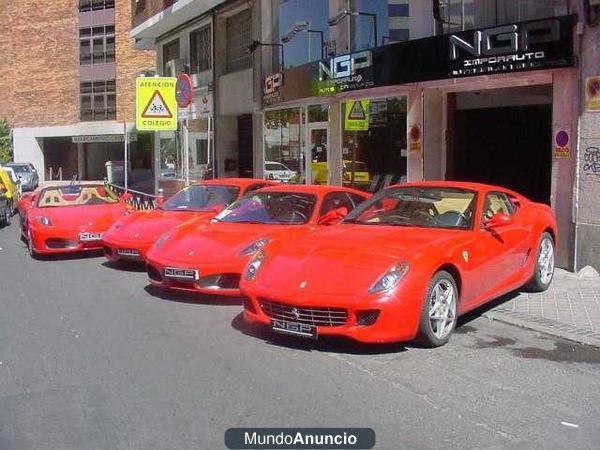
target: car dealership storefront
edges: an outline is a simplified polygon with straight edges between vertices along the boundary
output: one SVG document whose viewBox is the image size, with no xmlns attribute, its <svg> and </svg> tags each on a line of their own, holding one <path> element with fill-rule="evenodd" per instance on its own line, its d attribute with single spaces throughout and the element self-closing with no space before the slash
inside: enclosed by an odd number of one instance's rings
<svg viewBox="0 0 600 450">
<path fill-rule="evenodd" d="M 577 75 L 574 67 L 573 16 L 566 16 L 402 42 L 308 64 L 265 77 L 264 89 L 264 164 L 276 159 L 297 174 L 289 181 L 343 184 L 365 189 L 405 180 L 438 179 L 456 179 L 491 183 L 513 188 L 536 200 L 550 204 L 556 212 L 560 230 L 559 265 L 571 268 L 573 257 L 572 222 L 573 170 L 576 159 L 577 125 Z M 349 115 L 360 125 L 361 108 L 367 123 L 358 128 L 349 123 Z"/>
</svg>

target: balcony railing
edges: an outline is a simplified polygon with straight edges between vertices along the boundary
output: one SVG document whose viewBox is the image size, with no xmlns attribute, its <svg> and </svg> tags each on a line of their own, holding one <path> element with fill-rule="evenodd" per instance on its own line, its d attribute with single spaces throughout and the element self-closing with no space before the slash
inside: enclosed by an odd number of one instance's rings
<svg viewBox="0 0 600 450">
<path fill-rule="evenodd" d="M 530 20 L 541 19 L 549 17 L 560 16 L 569 14 L 568 0 L 523 0 L 519 1 L 511 0 L 436 0 L 439 7 L 439 16 L 441 20 L 441 32 L 448 33 L 465 30 L 490 27 Z"/>
</svg>

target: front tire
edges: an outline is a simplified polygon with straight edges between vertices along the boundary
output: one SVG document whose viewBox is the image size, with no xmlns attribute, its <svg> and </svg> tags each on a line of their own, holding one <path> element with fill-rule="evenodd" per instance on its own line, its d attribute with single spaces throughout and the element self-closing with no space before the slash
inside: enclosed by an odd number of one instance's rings
<svg viewBox="0 0 600 450">
<path fill-rule="evenodd" d="M 552 237 L 548 232 L 544 232 L 541 236 L 536 255 L 534 272 L 532 277 L 525 286 L 526 289 L 535 292 L 542 292 L 547 290 L 551 284 L 553 279 L 555 266 L 554 267 L 555 259 L 554 255 L 555 251 L 554 246 L 554 241 Z"/>
<path fill-rule="evenodd" d="M 424 298 L 417 340 L 426 347 L 440 347 L 448 342 L 455 327 L 457 319 L 458 291 L 456 282 L 451 274 L 445 271 L 438 271 L 431 280 Z"/>
<path fill-rule="evenodd" d="M 36 259 L 38 258 L 38 254 L 34 247 L 33 241 L 30 230 L 27 230 L 27 245 L 28 251 L 31 257 L 31 258 Z"/>
</svg>

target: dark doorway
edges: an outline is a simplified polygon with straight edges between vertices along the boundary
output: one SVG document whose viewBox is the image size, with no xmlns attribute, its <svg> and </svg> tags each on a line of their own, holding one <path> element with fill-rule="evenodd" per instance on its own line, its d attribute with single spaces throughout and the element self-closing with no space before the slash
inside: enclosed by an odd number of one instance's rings
<svg viewBox="0 0 600 450">
<path fill-rule="evenodd" d="M 238 144 L 239 176 L 242 177 L 249 178 L 253 177 L 253 138 L 252 115 L 248 114 L 244 115 L 238 116 Z"/>
<path fill-rule="evenodd" d="M 551 178 L 551 163 L 552 109 L 550 104 L 532 105 L 458 110 L 454 111 L 454 133 L 448 144 L 454 148 L 449 152 L 448 179 L 455 180 L 480 182 L 498 185 L 512 189 L 535 201 L 550 203 Z"/>
</svg>

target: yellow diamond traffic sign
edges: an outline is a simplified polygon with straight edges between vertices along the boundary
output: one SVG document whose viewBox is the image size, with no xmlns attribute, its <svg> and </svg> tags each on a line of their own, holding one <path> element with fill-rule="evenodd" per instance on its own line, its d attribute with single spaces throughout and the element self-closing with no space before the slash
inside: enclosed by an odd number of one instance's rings
<svg viewBox="0 0 600 450">
<path fill-rule="evenodd" d="M 369 114 L 370 100 L 357 100 L 349 102 L 345 103 L 344 129 L 347 131 L 369 131 Z"/>
<path fill-rule="evenodd" d="M 136 79 L 136 127 L 138 131 L 172 131 L 177 129 L 177 113 L 176 88 L 177 78 L 171 77 L 140 77 Z"/>
</svg>

